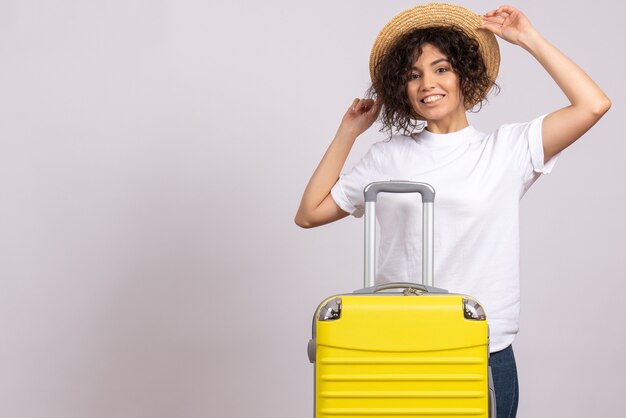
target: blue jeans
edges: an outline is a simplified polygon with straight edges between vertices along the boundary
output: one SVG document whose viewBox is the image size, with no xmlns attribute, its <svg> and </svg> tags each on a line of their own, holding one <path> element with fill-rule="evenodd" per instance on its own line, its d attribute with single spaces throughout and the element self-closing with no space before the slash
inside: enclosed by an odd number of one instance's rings
<svg viewBox="0 0 626 418">
<path fill-rule="evenodd" d="M 489 360 L 489 365 L 491 366 L 496 398 L 497 418 L 515 418 L 518 405 L 519 394 L 517 372 L 512 346 L 510 346 L 500 352 L 491 353 Z"/>
</svg>

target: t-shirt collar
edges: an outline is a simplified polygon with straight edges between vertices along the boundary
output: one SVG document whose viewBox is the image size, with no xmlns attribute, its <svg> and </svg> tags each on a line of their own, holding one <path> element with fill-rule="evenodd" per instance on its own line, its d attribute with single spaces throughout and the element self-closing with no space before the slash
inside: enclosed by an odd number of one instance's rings
<svg viewBox="0 0 626 418">
<path fill-rule="evenodd" d="M 470 125 L 458 131 L 444 134 L 433 133 L 424 129 L 420 132 L 412 135 L 413 138 L 418 142 L 435 147 L 445 147 L 458 144 L 463 142 L 474 136 L 477 131 L 473 126 Z"/>
</svg>

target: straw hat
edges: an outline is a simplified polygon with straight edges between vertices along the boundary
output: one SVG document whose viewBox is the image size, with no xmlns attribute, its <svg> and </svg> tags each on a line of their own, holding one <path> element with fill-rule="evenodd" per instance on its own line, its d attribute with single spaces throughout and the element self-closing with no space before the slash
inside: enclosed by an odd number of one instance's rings
<svg viewBox="0 0 626 418">
<path fill-rule="evenodd" d="M 487 75 L 493 84 L 498 76 L 500 61 L 500 53 L 498 44 L 494 34 L 486 30 L 477 28 L 484 22 L 479 15 L 461 6 L 442 3 L 430 3 L 424 5 L 420 5 L 404 11 L 396 16 L 384 26 L 374 43 L 370 57 L 370 74 L 373 81 L 376 75 L 376 65 L 380 60 L 391 48 L 400 37 L 416 29 L 440 26 L 453 26 L 478 42 L 481 54 L 487 69 Z M 487 94 L 488 89 L 484 92 L 483 97 Z M 471 103 L 470 108 L 477 103 Z"/>
</svg>

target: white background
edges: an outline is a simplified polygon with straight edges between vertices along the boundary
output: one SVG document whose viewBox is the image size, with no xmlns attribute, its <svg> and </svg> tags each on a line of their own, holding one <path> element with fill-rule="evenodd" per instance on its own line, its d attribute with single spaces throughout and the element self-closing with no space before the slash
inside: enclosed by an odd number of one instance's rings
<svg viewBox="0 0 626 418">
<path fill-rule="evenodd" d="M 232 2 L 173 0 L 0 0 L 0 416 L 20 418 L 309 417 L 312 413 L 313 370 L 305 355 L 313 311 L 325 296 L 357 289 L 362 283 L 362 222 L 352 218 L 313 230 L 300 230 L 292 221 L 302 192 L 351 101 L 368 89 L 368 54 L 378 32 L 393 16 L 416 3 L 405 1 L 246 1 Z M 520 417 L 625 417 L 624 253 L 626 189 L 624 136 L 617 123 L 624 118 L 624 7 L 620 1 L 554 2 L 528 0 L 514 4 L 525 12 L 541 33 L 585 69 L 612 99 L 613 108 L 594 128 L 562 155 L 553 173 L 539 180 L 522 201 L 522 324 L 515 346 L 521 383 Z M 470 123 L 487 132 L 506 122 L 523 122 L 568 104 L 565 97 L 532 55 L 500 40 L 502 59 L 499 81 L 502 91 L 478 114 L 470 114 Z M 352 166 L 381 135 L 373 127 L 357 143 L 346 165 Z M 481 14 L 500 5 L 492 0 L 459 3 Z"/>
</svg>

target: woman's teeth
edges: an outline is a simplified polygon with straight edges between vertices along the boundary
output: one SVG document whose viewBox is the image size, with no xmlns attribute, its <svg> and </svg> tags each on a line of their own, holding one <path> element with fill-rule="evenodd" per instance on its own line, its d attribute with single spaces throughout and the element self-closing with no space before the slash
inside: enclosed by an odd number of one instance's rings
<svg viewBox="0 0 626 418">
<path fill-rule="evenodd" d="M 443 95 L 432 95 L 434 96 L 429 96 L 423 99 L 422 102 L 427 103 L 431 103 L 439 100 L 443 98 Z"/>
</svg>

